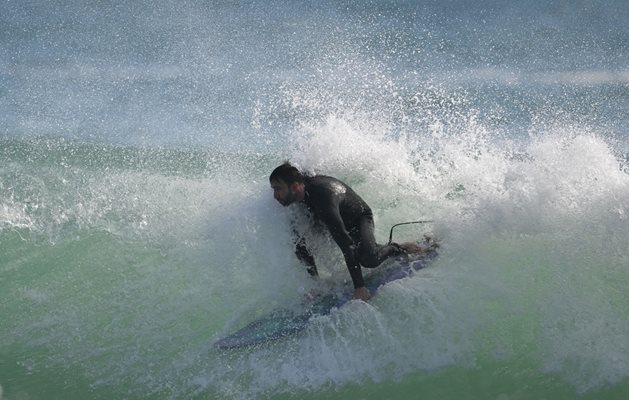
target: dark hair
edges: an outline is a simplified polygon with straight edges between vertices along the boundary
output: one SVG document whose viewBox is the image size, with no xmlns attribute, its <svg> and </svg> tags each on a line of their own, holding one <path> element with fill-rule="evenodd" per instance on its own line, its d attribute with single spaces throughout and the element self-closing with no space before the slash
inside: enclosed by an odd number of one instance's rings
<svg viewBox="0 0 629 400">
<path fill-rule="evenodd" d="M 297 168 L 292 165 L 287 161 L 273 170 L 269 178 L 270 182 L 280 180 L 289 185 L 295 182 L 302 183 L 304 182 L 304 176 Z"/>
</svg>

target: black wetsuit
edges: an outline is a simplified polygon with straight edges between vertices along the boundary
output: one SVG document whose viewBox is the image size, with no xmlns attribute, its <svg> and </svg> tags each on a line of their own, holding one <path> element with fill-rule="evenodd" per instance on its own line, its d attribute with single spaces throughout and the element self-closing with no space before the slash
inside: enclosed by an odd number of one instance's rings
<svg viewBox="0 0 629 400">
<path fill-rule="evenodd" d="M 304 202 L 312 214 L 315 220 L 322 222 L 329 230 L 334 240 L 342 251 L 355 288 L 363 287 L 364 285 L 361 267 L 374 268 L 383 262 L 386 258 L 400 254 L 400 248 L 396 245 L 377 245 L 373 232 L 374 228 L 372 211 L 362 198 L 355 193 L 350 187 L 337 179 L 331 177 L 319 175 L 305 178 L 305 195 Z M 317 274 L 314 260 L 306 248 L 303 239 L 297 241 L 296 253 L 301 260 L 309 266 L 308 271 L 313 275 Z"/>
</svg>

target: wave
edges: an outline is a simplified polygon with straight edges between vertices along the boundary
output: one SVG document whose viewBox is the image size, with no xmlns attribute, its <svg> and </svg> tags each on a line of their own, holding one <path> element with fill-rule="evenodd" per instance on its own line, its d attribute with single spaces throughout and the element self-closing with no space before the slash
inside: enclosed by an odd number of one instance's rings
<svg viewBox="0 0 629 400">
<path fill-rule="evenodd" d="M 301 125 L 283 155 L 235 157 L 203 151 L 122 148 L 58 141 L 4 142 L 2 150 L 10 161 L 2 168 L 3 203 L 1 243 L 9 253 L 3 268 L 10 317 L 0 334 L 4 341 L 41 355 L 32 357 L 32 369 L 43 371 L 48 364 L 60 365 L 52 354 L 63 354 L 68 374 L 78 364 L 91 384 L 105 389 L 119 385 L 134 393 L 160 393 L 174 396 L 263 397 L 270 393 L 297 396 L 326 392 L 326 388 L 403 379 L 420 373 L 491 367 L 496 361 L 527 376 L 551 375 L 582 393 L 596 393 L 605 385 L 622 385 L 629 375 L 629 356 L 623 344 L 629 330 L 626 306 L 629 176 L 612 143 L 594 132 L 548 128 L 548 132 L 527 138 L 496 136 L 472 118 L 458 135 L 435 124 L 427 134 L 393 134 L 382 124 L 335 116 Z M 295 302 L 312 284 L 292 255 L 286 211 L 273 202 L 266 176 L 285 156 L 309 171 L 334 175 L 348 182 L 374 208 L 377 238 L 385 239 L 391 224 L 424 216 L 435 217 L 433 233 L 442 238 L 441 256 L 433 266 L 417 277 L 389 285 L 369 304 L 357 303 L 315 320 L 306 334 L 274 346 L 224 355 L 211 348 L 212 338 L 280 304 Z M 332 281 L 347 279 L 338 250 L 326 237 L 314 244 L 323 278 Z"/>
</svg>

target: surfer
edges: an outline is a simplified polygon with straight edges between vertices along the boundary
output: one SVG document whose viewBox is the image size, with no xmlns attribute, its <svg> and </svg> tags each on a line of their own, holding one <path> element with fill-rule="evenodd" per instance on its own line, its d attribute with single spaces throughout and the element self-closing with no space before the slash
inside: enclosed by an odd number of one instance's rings
<svg viewBox="0 0 629 400">
<path fill-rule="evenodd" d="M 321 175 L 309 176 L 300 172 L 297 168 L 286 162 L 275 169 L 271 174 L 269 180 L 276 200 L 285 207 L 295 203 L 304 203 L 316 221 L 320 221 L 328 228 L 332 237 L 343 253 L 354 287 L 353 298 L 367 301 L 371 296 L 369 291 L 364 285 L 361 267 L 375 268 L 388 258 L 410 252 L 422 251 L 419 246 L 411 243 L 381 245 L 377 244 L 374 235 L 374 225 L 372 211 L 362 198 L 344 183 L 335 178 Z M 310 274 L 317 277 L 315 260 L 308 250 L 302 237 L 296 240 L 296 255 L 307 267 Z"/>
</svg>

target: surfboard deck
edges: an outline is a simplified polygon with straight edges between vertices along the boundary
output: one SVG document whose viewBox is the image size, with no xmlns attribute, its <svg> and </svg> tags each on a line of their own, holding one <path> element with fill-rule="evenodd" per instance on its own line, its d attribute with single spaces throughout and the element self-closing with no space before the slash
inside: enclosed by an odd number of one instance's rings
<svg viewBox="0 0 629 400">
<path fill-rule="evenodd" d="M 342 293 L 330 293 L 317 298 L 303 310 L 285 309 L 278 309 L 250 323 L 244 327 L 229 335 L 216 341 L 213 346 L 220 349 L 230 349 L 256 345 L 284 338 L 299 333 L 306 329 L 310 320 L 313 316 L 329 314 L 333 309 L 341 307 L 352 299 L 353 289 L 350 284 Z M 385 284 L 409 276 L 428 265 L 437 255 L 437 251 L 433 250 L 419 255 L 407 255 L 393 261 L 392 263 L 375 268 L 372 272 L 363 278 L 366 286 L 374 297 L 379 288 Z"/>
</svg>

